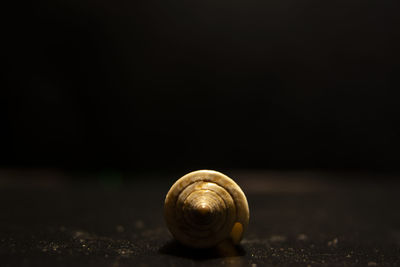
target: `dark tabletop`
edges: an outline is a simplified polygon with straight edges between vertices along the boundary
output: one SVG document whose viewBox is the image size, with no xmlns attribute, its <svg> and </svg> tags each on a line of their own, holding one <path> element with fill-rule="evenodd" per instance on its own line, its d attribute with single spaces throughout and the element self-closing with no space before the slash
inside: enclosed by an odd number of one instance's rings
<svg viewBox="0 0 400 267">
<path fill-rule="evenodd" d="M 173 241 L 165 225 L 162 215 L 164 197 L 172 183 L 180 176 L 159 173 L 129 174 L 108 173 L 104 174 L 83 173 L 77 174 L 55 171 L 24 171 L 2 170 L 0 174 L 0 266 L 181 266 L 205 265 L 248 266 L 390 266 L 400 265 L 400 229 L 399 196 L 400 184 L 395 176 L 378 174 L 315 172 L 227 171 L 228 175 L 234 178 L 247 194 L 250 208 L 250 226 L 240 246 L 206 250 L 192 250 L 181 246 Z"/>
</svg>

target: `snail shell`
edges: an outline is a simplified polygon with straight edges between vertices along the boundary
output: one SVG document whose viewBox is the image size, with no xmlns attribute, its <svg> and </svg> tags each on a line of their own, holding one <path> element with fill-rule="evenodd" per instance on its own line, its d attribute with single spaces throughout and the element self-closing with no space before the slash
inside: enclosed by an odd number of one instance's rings
<svg viewBox="0 0 400 267">
<path fill-rule="evenodd" d="M 213 247 L 226 240 L 230 240 L 235 244 L 239 243 L 247 227 L 249 219 L 249 210 L 247 200 L 241 188 L 229 177 L 219 172 L 210 170 L 200 170 L 187 174 L 175 182 L 166 196 L 164 208 L 164 214 L 167 225 L 171 233 L 178 241 L 187 246 L 201 248 Z"/>
</svg>

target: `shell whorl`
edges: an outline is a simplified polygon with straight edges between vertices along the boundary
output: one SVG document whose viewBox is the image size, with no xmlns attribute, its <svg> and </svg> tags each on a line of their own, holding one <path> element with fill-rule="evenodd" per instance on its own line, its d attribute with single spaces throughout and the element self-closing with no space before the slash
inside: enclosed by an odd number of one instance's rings
<svg viewBox="0 0 400 267">
<path fill-rule="evenodd" d="M 164 208 L 164 214 L 169 230 L 176 239 L 187 246 L 203 248 L 215 246 L 225 240 L 231 239 L 234 244 L 239 243 L 248 224 L 249 216 L 249 212 L 247 200 L 243 192 L 237 184 L 230 178 L 219 172 L 208 170 L 201 170 L 187 174 L 175 182 L 166 196 Z"/>
</svg>

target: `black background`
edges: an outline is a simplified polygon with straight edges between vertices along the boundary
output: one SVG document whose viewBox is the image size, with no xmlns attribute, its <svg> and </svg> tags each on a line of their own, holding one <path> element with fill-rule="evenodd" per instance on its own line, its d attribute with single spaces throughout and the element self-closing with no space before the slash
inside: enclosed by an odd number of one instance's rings
<svg viewBox="0 0 400 267">
<path fill-rule="evenodd" d="M 58 167 L 76 169 L 98 169 L 109 168 L 133 170 L 210 168 L 337 169 L 394 170 L 398 168 L 399 156 L 398 90 L 399 84 L 399 1 L 362 1 L 224 0 L 69 1 L 37 1 L 30 5 L 19 3 L 4 8 L 2 50 L 5 68 L 0 98 L 1 140 L 0 164 L 4 167 Z"/>
<path fill-rule="evenodd" d="M 208 266 L 213 265 L 256 266 L 400 266 L 399 164 L 400 160 L 399 122 L 400 18 L 399 0 L 368 1 L 346 0 L 328 1 L 312 0 L 132 0 L 128 1 L 92 0 L 53 0 L 28 3 L 17 1 L 5 3 L 0 8 L 2 77 L 0 88 L 0 259 L 2 266 Z M 236 180 L 246 194 L 250 210 L 250 224 L 240 246 L 226 251 L 211 250 L 195 251 L 181 247 L 171 236 L 163 219 L 163 205 L 166 194 L 175 180 L 190 171 L 203 168 L 219 170 Z"/>
</svg>

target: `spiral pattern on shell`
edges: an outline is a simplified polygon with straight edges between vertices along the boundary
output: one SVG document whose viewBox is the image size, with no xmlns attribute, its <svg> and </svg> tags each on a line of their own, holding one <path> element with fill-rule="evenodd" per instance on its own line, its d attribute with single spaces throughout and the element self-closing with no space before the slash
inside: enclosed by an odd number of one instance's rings
<svg viewBox="0 0 400 267">
<path fill-rule="evenodd" d="M 165 199 L 164 214 L 169 230 L 176 239 L 187 246 L 203 248 L 215 246 L 225 240 L 231 239 L 234 244 L 239 243 L 248 224 L 249 216 L 249 210 L 247 200 L 243 192 L 237 184 L 230 178 L 219 172 L 208 170 L 200 170 L 188 174 L 176 181 L 169 191 Z"/>
</svg>

